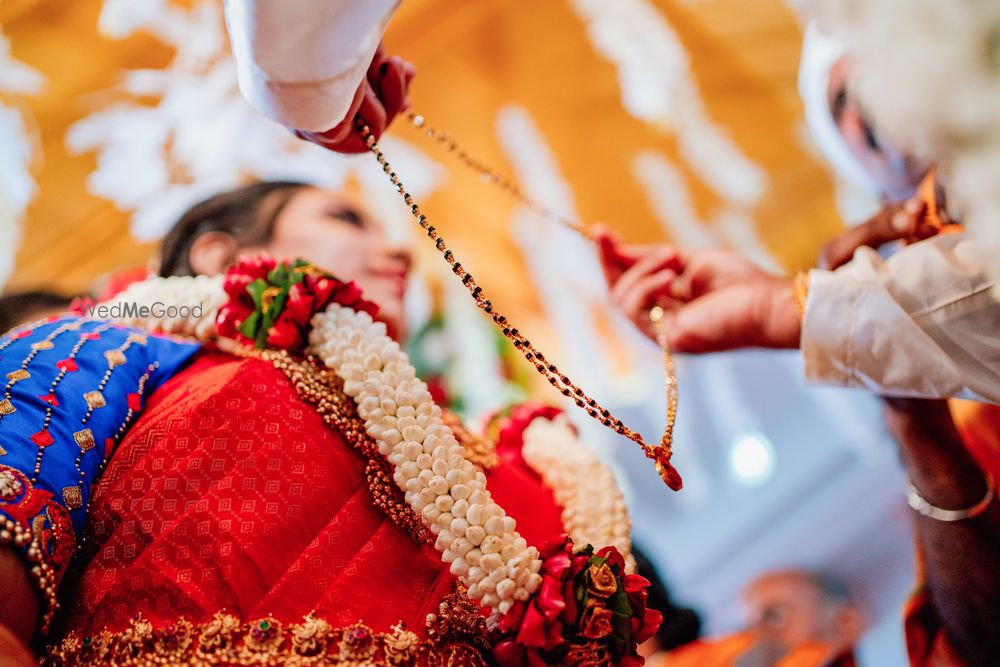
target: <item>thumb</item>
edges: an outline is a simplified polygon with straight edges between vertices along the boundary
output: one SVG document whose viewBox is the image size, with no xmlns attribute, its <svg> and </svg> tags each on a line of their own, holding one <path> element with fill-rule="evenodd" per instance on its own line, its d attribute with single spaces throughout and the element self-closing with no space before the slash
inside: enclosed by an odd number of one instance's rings
<svg viewBox="0 0 1000 667">
<path fill-rule="evenodd" d="M 865 246 L 875 248 L 890 242 L 911 236 L 915 231 L 923 205 L 915 201 L 888 205 L 867 221 L 854 227 L 825 245 L 821 253 L 818 263 L 819 268 L 826 270 L 834 270 L 850 260 L 858 248 Z"/>
<path fill-rule="evenodd" d="M 593 228 L 594 236 L 597 242 L 601 264 L 607 281 L 609 285 L 615 283 L 621 275 L 635 263 L 636 258 L 630 256 L 625 252 L 619 236 L 606 226 L 598 225 Z"/>
</svg>

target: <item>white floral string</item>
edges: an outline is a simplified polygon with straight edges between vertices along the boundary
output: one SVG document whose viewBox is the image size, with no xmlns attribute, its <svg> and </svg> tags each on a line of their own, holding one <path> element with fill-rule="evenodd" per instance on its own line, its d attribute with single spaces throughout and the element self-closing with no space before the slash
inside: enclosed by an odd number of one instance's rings
<svg viewBox="0 0 1000 667">
<path fill-rule="evenodd" d="M 215 322 L 218 311 L 228 301 L 223 287 L 224 275 L 187 277 L 151 278 L 131 285 L 101 306 L 107 306 L 117 321 L 125 325 L 148 330 L 195 337 L 201 340 L 209 340 L 215 336 Z M 147 307 L 150 311 L 147 317 L 139 317 L 138 308 Z"/>
<path fill-rule="evenodd" d="M 575 430 L 563 414 L 551 420 L 539 417 L 533 420 L 524 432 L 522 454 L 527 462 L 542 478 L 546 486 L 552 490 L 556 502 L 563 508 L 562 517 L 563 526 L 576 545 L 590 544 L 598 549 L 605 546 L 614 546 L 625 556 L 627 572 L 634 572 L 635 566 L 630 543 L 631 523 L 626 504 L 611 469 L 600 461 L 595 454 L 580 443 Z"/>
<path fill-rule="evenodd" d="M 369 315 L 334 304 L 313 318 L 309 349 L 344 380 L 344 392 L 355 400 L 367 430 L 394 468 L 394 480 L 405 492 L 405 499 L 437 537 L 435 544 L 453 574 L 468 586 L 468 597 L 504 615 L 516 601 L 527 601 L 541 583 L 539 554 L 516 532 L 516 523 L 490 496 L 483 473 L 476 471 L 449 428 L 442 423 L 440 410 L 398 344 L 387 336 L 384 324 L 374 322 Z"/>
</svg>

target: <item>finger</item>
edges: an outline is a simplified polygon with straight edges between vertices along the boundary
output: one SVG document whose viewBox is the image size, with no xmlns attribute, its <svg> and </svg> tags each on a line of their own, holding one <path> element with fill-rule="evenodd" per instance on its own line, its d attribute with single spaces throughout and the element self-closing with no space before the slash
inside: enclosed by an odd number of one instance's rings
<svg viewBox="0 0 1000 667">
<path fill-rule="evenodd" d="M 615 282 L 612 289 L 612 295 L 618 303 L 623 297 L 634 289 L 635 285 L 645 277 L 649 275 L 669 268 L 675 277 L 677 273 L 676 254 L 672 246 L 660 246 L 653 249 L 633 264 L 630 268 L 623 272 Z"/>
<path fill-rule="evenodd" d="M 373 55 L 372 60 L 366 73 L 366 76 L 373 85 L 378 80 L 378 69 L 386 58 L 382 44 L 380 43 Z"/>
<path fill-rule="evenodd" d="M 364 98 L 358 112 L 358 116 L 362 118 L 377 141 L 385 129 L 385 111 L 372 88 L 366 81 Z M 347 153 L 360 153 L 367 152 L 368 148 L 365 141 L 359 132 L 353 130 L 352 133 L 337 146 L 335 150 Z"/>
<path fill-rule="evenodd" d="M 669 289 L 671 281 L 676 277 L 676 273 L 669 269 L 645 276 L 637 281 L 629 291 L 622 294 L 619 302 L 623 311 L 636 322 L 648 321 L 650 309 L 662 300 L 669 300 Z"/>
<path fill-rule="evenodd" d="M 294 134 L 301 139 L 307 140 L 330 150 L 340 151 L 340 146 L 354 131 L 354 119 L 364 99 L 366 86 L 363 81 L 356 91 L 344 119 L 339 123 L 328 130 L 321 132 L 298 130 L 293 130 Z"/>
<path fill-rule="evenodd" d="M 631 267 L 637 261 L 638 256 L 625 256 L 619 236 L 603 225 L 598 225 L 593 230 L 594 236 L 597 241 L 600 261 L 605 278 L 609 286 L 614 284 L 625 270 Z"/>
<path fill-rule="evenodd" d="M 386 112 L 386 125 L 388 126 L 405 105 L 407 96 L 407 88 L 405 64 L 399 57 L 392 57 L 382 64 L 380 71 L 382 85 L 379 97 Z"/>
<path fill-rule="evenodd" d="M 916 209 L 912 206 L 908 209 L 906 204 L 894 204 L 886 207 L 867 221 L 849 230 L 824 246 L 818 263 L 819 269 L 834 270 L 850 260 L 858 249 L 864 246 L 876 248 L 893 241 L 910 236 L 914 232 L 919 205 Z"/>
<path fill-rule="evenodd" d="M 376 139 L 380 138 L 386 127 L 386 114 L 385 109 L 375 92 L 370 86 L 368 86 L 358 113 L 366 122 Z"/>
<path fill-rule="evenodd" d="M 683 353 L 708 353 L 743 347 L 737 343 L 741 340 L 739 324 L 727 314 L 733 307 L 729 295 L 719 292 L 708 294 L 673 309 L 666 309 L 664 326 L 667 339 L 672 351 Z"/>
<path fill-rule="evenodd" d="M 718 274 L 731 263 L 726 261 L 729 253 L 721 253 L 714 249 L 706 249 L 691 254 L 683 265 L 683 270 L 673 284 L 671 294 L 673 298 L 686 302 L 698 298 L 710 289 L 712 285 L 716 284 Z M 722 263 L 718 262 L 720 257 L 723 259 Z"/>
</svg>

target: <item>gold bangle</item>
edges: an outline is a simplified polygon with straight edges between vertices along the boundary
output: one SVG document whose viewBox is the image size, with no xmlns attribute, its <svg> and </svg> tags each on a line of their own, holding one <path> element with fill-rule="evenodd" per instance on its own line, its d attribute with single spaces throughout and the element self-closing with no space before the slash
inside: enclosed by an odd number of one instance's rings
<svg viewBox="0 0 1000 667">
<path fill-rule="evenodd" d="M 804 321 L 809 285 L 809 276 L 808 272 L 800 272 L 795 277 L 793 283 L 793 293 L 800 321 Z"/>
<path fill-rule="evenodd" d="M 956 510 L 950 510 L 936 507 L 922 497 L 910 481 L 906 491 L 906 498 L 910 507 L 920 515 L 943 522 L 955 522 L 976 517 L 985 512 L 995 496 L 995 489 L 993 477 L 987 473 L 986 475 L 987 491 L 983 498 L 976 504 L 968 508 Z"/>
</svg>

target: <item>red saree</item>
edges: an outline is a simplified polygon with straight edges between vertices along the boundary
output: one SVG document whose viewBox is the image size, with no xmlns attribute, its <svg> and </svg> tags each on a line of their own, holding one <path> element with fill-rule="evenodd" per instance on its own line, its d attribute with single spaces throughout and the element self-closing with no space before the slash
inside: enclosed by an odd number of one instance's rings
<svg viewBox="0 0 1000 667">
<path fill-rule="evenodd" d="M 320 619 L 334 629 L 331 641 L 341 641 L 341 655 L 364 657 L 370 637 L 388 642 L 399 623 L 428 642 L 427 619 L 456 588 L 456 581 L 431 545 L 419 545 L 375 506 L 364 475 L 366 460 L 298 396 L 285 374 L 267 361 L 207 353 L 152 395 L 142 416 L 123 440 L 98 485 L 91 502 L 81 569 L 64 622 L 76 638 L 95 638 L 105 629 L 157 650 L 175 650 L 178 645 L 219 627 L 222 610 L 244 624 L 245 644 L 254 649 L 282 643 L 274 633 L 310 634 L 304 618 Z M 489 473 L 492 496 L 516 518 L 522 535 L 536 546 L 562 531 L 560 509 L 533 471 L 507 463 Z M 460 655 L 468 655 L 469 638 L 454 637 Z M 360 638 L 337 633 L 360 623 Z M 345 653 L 343 641 L 360 643 L 360 652 Z M 122 640 L 105 634 L 99 649 Z"/>
</svg>

